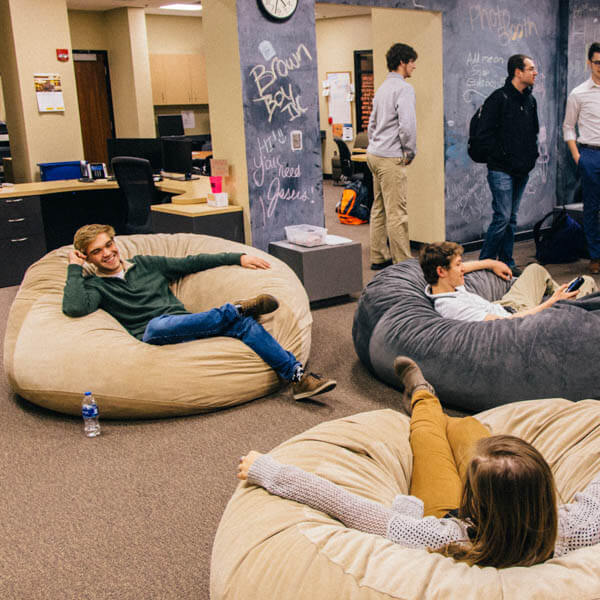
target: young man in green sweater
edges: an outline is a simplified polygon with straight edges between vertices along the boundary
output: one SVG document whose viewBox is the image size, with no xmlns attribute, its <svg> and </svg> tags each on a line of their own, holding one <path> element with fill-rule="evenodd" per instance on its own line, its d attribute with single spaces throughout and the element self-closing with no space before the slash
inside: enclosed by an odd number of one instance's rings
<svg viewBox="0 0 600 600">
<path fill-rule="evenodd" d="M 299 400 L 332 390 L 337 382 L 304 372 L 302 364 L 289 352 L 285 350 L 257 321 L 260 315 L 272 312 L 278 308 L 278 302 L 272 295 L 262 294 L 252 299 L 231 303 L 200 313 L 190 313 L 171 291 L 168 284 L 188 274 L 223 265 L 237 265 L 252 269 L 267 269 L 271 266 L 262 258 L 239 253 L 198 254 L 180 258 L 136 255 L 130 261 L 122 260 L 114 238 L 115 232 L 111 226 L 94 224 L 81 227 L 74 236 L 74 250 L 70 252 L 67 278 L 63 299 L 63 312 L 70 317 L 80 317 L 102 308 L 117 319 L 129 333 L 143 342 L 159 345 L 172 344 L 210 337 L 224 336 L 238 338 L 257 353 L 284 380 L 292 383 L 294 399 Z M 96 267 L 96 276 L 84 277 L 83 268 L 85 261 Z"/>
</svg>

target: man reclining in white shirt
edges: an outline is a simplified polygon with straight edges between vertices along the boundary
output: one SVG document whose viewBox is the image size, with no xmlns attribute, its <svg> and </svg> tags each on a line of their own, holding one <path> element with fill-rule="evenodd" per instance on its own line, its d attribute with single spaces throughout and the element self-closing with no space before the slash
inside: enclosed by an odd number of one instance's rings
<svg viewBox="0 0 600 600">
<path fill-rule="evenodd" d="M 433 301 L 435 310 L 446 318 L 470 321 L 483 321 L 506 318 L 519 318 L 538 313 L 550 307 L 560 300 L 575 299 L 598 291 L 595 281 L 590 276 L 584 276 L 584 283 L 577 291 L 567 292 L 568 284 L 558 285 L 551 277 L 547 270 L 538 264 L 527 265 L 520 277 L 516 279 L 508 292 L 498 302 L 491 302 L 473 293 L 466 291 L 464 284 L 464 274 L 483 269 L 490 270 L 503 279 L 509 280 L 513 277 L 509 267 L 501 261 L 490 259 L 463 262 L 463 247 L 453 242 L 437 242 L 424 245 L 420 254 L 420 262 L 427 284 L 425 291 L 428 297 Z M 550 297 L 543 301 L 544 296 Z"/>
</svg>

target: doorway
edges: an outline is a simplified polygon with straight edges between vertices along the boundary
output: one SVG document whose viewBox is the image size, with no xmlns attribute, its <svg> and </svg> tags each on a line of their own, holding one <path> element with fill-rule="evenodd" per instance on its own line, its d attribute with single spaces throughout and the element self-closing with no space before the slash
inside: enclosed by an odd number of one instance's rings
<svg viewBox="0 0 600 600">
<path fill-rule="evenodd" d="M 73 50 L 73 55 L 84 152 L 84 157 L 86 161 L 108 163 L 107 144 L 107 138 L 114 138 L 114 122 L 107 54 L 107 51 L 99 51 Z"/>
</svg>

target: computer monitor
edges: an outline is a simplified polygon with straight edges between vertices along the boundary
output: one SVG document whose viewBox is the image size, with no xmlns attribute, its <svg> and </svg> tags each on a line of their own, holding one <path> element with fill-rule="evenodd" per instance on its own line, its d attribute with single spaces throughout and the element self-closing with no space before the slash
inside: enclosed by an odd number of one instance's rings
<svg viewBox="0 0 600 600">
<path fill-rule="evenodd" d="M 157 123 L 158 137 L 173 136 L 184 135 L 183 119 L 181 115 L 159 115 L 157 118 Z"/>
<path fill-rule="evenodd" d="M 163 170 L 168 173 L 182 173 L 184 177 L 176 177 L 165 175 L 165 177 L 178 180 L 189 180 L 198 178 L 191 175 L 193 166 L 192 157 L 192 141 L 185 139 L 161 138 L 162 150 L 162 156 Z"/>
<path fill-rule="evenodd" d="M 146 159 L 150 162 L 153 173 L 160 173 L 162 166 L 162 157 L 161 140 L 154 138 L 108 138 L 107 145 L 109 165 L 111 164 L 112 160 L 115 156 L 126 156 Z"/>
</svg>

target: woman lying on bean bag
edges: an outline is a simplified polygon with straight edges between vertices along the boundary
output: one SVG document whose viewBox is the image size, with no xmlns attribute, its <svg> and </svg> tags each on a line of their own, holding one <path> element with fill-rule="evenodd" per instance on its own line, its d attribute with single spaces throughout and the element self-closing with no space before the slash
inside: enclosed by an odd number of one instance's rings
<svg viewBox="0 0 600 600">
<path fill-rule="evenodd" d="M 324 479 L 296 467 L 283 465 L 268 456 L 253 451 L 240 459 L 238 478 L 263 487 L 273 494 L 306 504 L 343 522 L 346 526 L 370 533 L 384 536 L 394 542 L 410 548 L 426 548 L 472 565 L 497 567 L 530 566 L 579 548 L 600 543 L 600 475 L 596 477 L 570 504 L 557 506 L 555 484 L 550 468 L 543 457 L 532 445 L 517 437 L 508 435 L 490 435 L 486 428 L 474 418 L 450 418 L 444 414 L 433 389 L 414 362 L 406 357 L 398 357 L 393 365 L 406 389 L 412 411 L 410 427 L 410 442 L 413 453 L 413 472 L 409 496 L 397 496 L 391 508 L 364 499 Z"/>
</svg>

